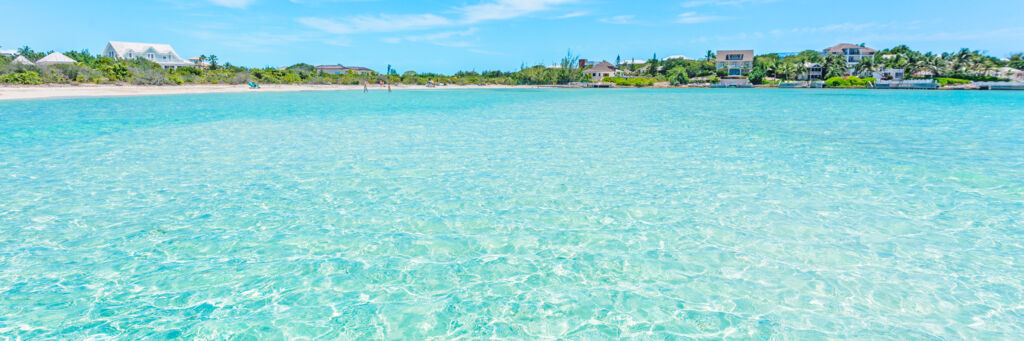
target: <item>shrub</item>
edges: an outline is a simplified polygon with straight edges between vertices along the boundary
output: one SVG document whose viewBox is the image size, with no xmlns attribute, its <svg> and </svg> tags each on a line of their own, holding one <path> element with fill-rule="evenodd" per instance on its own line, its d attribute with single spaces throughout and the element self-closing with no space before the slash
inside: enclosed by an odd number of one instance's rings
<svg viewBox="0 0 1024 341">
<path fill-rule="evenodd" d="M 969 84 L 972 82 L 969 80 L 953 78 L 935 78 L 935 79 L 939 84 L 942 88 L 943 87 L 950 85 Z"/>
<path fill-rule="evenodd" d="M 630 78 L 614 77 L 606 77 L 602 80 L 605 82 L 610 82 L 615 84 L 619 86 L 627 86 L 640 87 L 653 85 L 657 80 L 653 78 L 639 77 Z"/>
<path fill-rule="evenodd" d="M 0 83 L 18 84 L 29 85 L 34 85 L 43 84 L 43 80 L 37 72 L 33 71 L 24 71 L 26 72 L 13 73 L 7 74 L 0 76 Z"/>
<path fill-rule="evenodd" d="M 764 81 L 765 71 L 759 67 L 755 67 L 748 75 L 748 80 L 753 84 L 762 84 Z"/>
<path fill-rule="evenodd" d="M 991 76 L 961 74 L 958 73 L 954 74 L 950 74 L 943 78 L 958 79 L 972 81 L 996 82 L 1001 81 L 1009 81 L 1009 79 L 1002 78 Z"/>
<path fill-rule="evenodd" d="M 175 84 L 177 85 L 181 85 L 185 82 L 184 81 L 181 76 L 174 74 L 170 74 L 172 75 L 167 76 L 167 78 L 170 82 Z"/>
<path fill-rule="evenodd" d="M 825 85 L 828 87 L 843 88 L 866 87 L 870 87 L 876 80 L 872 77 L 868 77 L 863 79 L 855 76 L 848 76 L 844 77 L 834 77 L 830 78 L 825 81 Z"/>
</svg>

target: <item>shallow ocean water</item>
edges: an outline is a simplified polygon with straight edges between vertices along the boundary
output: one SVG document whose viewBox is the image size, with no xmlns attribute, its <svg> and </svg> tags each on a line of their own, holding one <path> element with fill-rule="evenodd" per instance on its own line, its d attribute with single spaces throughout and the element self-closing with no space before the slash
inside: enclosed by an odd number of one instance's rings
<svg viewBox="0 0 1024 341">
<path fill-rule="evenodd" d="M 590 339 L 1022 339 L 1024 328 L 1024 93 L 998 92 L 796 90 L 523 90 L 261 93 L 0 102 L 0 338 L 376 339 L 539 338 Z"/>
</svg>

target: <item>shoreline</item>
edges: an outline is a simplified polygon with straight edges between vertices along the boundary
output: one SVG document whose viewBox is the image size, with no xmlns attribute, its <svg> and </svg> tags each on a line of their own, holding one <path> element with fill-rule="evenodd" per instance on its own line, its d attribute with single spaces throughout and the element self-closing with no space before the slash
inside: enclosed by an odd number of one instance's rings
<svg viewBox="0 0 1024 341">
<path fill-rule="evenodd" d="M 344 91 L 362 91 L 363 87 L 359 85 L 285 85 L 273 84 L 261 85 L 261 89 L 250 89 L 248 85 L 174 85 L 162 86 L 116 85 L 55 85 L 44 85 L 18 86 L 0 85 L 0 101 L 87 98 L 122 97 L 176 95 L 197 94 L 264 92 Z M 453 85 L 433 87 L 428 87 L 424 85 L 393 85 L 393 91 L 413 90 L 435 90 L 543 88 L 539 86 L 469 85 Z M 374 84 L 369 87 L 368 91 L 387 91 L 387 88 Z"/>
</svg>

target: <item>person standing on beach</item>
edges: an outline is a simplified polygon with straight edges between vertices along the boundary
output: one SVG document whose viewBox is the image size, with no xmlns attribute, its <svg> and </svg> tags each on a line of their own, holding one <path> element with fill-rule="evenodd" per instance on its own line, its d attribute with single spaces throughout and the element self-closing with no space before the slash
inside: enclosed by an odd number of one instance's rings
<svg viewBox="0 0 1024 341">
<path fill-rule="evenodd" d="M 364 80 L 363 82 L 364 88 L 364 93 L 367 93 L 368 91 L 368 82 Z"/>
<path fill-rule="evenodd" d="M 392 91 L 391 86 L 389 82 L 387 85 L 387 90 L 390 94 Z"/>
</svg>

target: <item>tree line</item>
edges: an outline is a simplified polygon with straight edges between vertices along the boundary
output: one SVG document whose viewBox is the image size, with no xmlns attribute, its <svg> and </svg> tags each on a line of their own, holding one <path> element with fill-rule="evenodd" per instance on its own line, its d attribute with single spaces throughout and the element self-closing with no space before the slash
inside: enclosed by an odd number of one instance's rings
<svg viewBox="0 0 1024 341">
<path fill-rule="evenodd" d="M 389 65 L 385 72 L 364 74 L 350 73 L 337 75 L 319 72 L 312 65 L 301 63 L 284 68 L 248 68 L 221 62 L 216 55 L 202 55 L 198 66 L 164 69 L 155 63 L 144 59 L 120 60 L 92 54 L 87 50 L 64 52 L 77 63 L 48 66 L 36 66 L 13 63 L 10 57 L 0 56 L 0 83 L 29 84 L 76 83 L 159 85 L 203 84 L 244 84 L 251 82 L 270 84 L 354 84 L 383 81 L 395 84 L 468 84 L 547 85 L 591 81 L 579 64 L 579 58 L 570 51 L 556 67 L 522 65 L 518 71 L 461 71 L 450 75 L 409 71 L 400 73 Z M 868 74 L 885 69 L 903 69 L 909 78 L 937 77 L 965 80 L 1005 80 L 998 71 L 1004 67 L 1024 70 L 1024 55 L 1016 54 L 1005 60 L 985 55 L 978 50 L 963 49 L 956 52 L 938 54 L 915 51 L 903 44 L 864 58 L 853 68 L 855 74 Z M 706 55 L 697 60 L 685 59 L 658 60 L 657 55 L 642 63 L 623 63 L 618 56 L 615 64 L 626 72 L 624 77 L 607 77 L 605 81 L 628 86 L 645 86 L 665 82 L 674 85 L 694 83 L 715 83 L 726 75 L 725 70 L 716 69 L 714 52 L 708 50 Z M 849 72 L 846 60 L 840 55 L 822 55 L 819 51 L 809 50 L 786 56 L 768 54 L 755 56 L 752 68 L 742 74 L 756 84 L 809 78 L 809 65 L 820 65 L 825 79 L 845 78 Z M 52 52 L 38 52 L 26 46 L 16 51 L 33 62 Z"/>
</svg>

